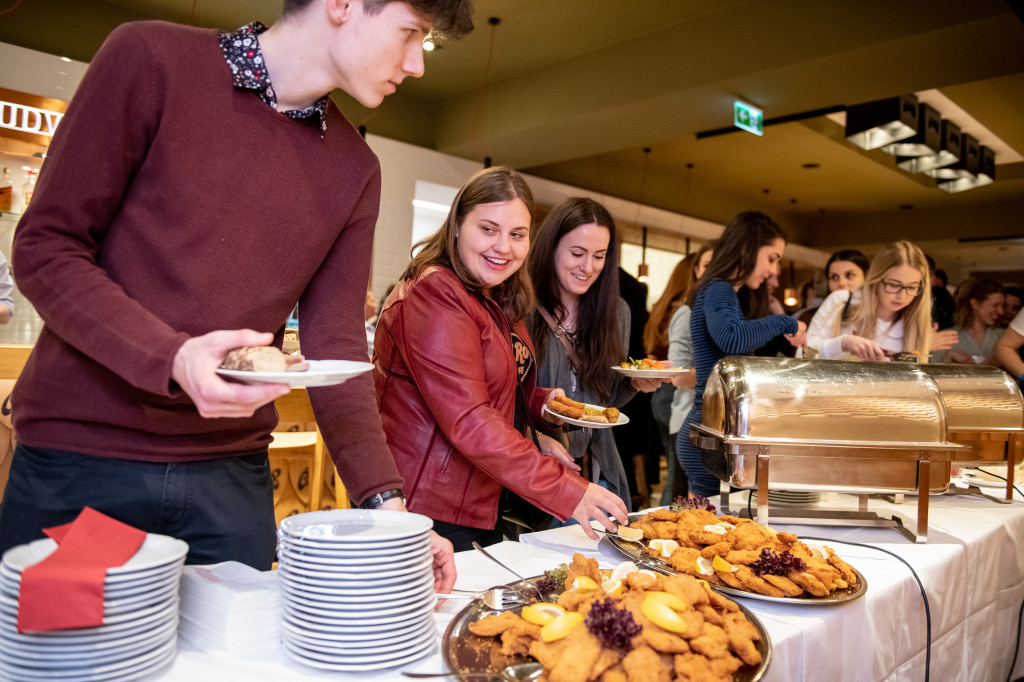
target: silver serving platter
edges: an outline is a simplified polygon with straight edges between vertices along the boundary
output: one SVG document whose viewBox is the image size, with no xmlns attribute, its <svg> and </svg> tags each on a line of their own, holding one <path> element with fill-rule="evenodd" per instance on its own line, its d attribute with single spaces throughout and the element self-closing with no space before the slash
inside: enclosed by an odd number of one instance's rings
<svg viewBox="0 0 1024 682">
<path fill-rule="evenodd" d="M 731 597 L 760 600 L 793 605 L 818 606 L 849 602 L 862 596 L 867 592 L 868 584 L 863 574 L 851 566 L 858 577 L 857 586 L 843 590 L 837 590 L 824 597 L 815 597 L 811 595 L 792 597 L 774 597 L 744 590 L 739 590 L 725 585 L 709 584 L 712 590 Z M 641 563 L 657 562 L 662 572 L 681 574 L 665 562 L 645 555 L 637 543 L 623 539 L 611 533 L 601 538 L 626 558 Z M 636 520 L 642 515 L 633 513 L 629 518 L 630 523 Z"/>
<path fill-rule="evenodd" d="M 468 628 L 469 624 L 478 621 L 487 615 L 496 613 L 475 599 L 457 614 L 449 624 L 442 638 L 442 654 L 448 667 L 453 671 L 452 676 L 458 678 L 458 673 L 494 673 L 496 679 L 500 678 L 499 671 L 509 665 L 534 660 L 526 656 L 508 656 L 501 653 L 501 640 L 496 637 L 484 637 L 473 634 Z M 757 666 L 743 666 L 733 676 L 733 682 L 756 682 L 764 676 L 771 662 L 772 648 L 769 636 L 760 620 L 742 604 L 737 603 L 738 608 L 755 627 L 761 638 L 757 645 L 763 661 Z M 514 587 L 525 590 L 530 589 L 525 581 L 510 583 Z M 522 606 L 512 610 L 517 614 L 521 612 Z M 534 576 L 530 581 L 538 581 L 542 576 Z"/>
</svg>

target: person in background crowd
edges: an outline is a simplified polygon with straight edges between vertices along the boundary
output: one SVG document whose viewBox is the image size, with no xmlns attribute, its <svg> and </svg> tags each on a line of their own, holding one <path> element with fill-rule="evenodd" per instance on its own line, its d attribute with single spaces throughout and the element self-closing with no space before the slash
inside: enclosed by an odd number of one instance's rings
<svg viewBox="0 0 1024 682">
<path fill-rule="evenodd" d="M 13 316 L 14 308 L 13 292 L 15 287 L 13 281 L 6 257 L 0 251 L 0 324 L 7 324 Z"/>
<path fill-rule="evenodd" d="M 679 262 L 670 277 L 662 296 L 654 305 L 645 333 L 645 342 L 649 357 L 668 358 L 675 366 L 689 369 L 655 391 L 652 398 L 652 411 L 658 425 L 667 461 L 667 477 L 660 504 L 669 505 L 674 498 L 687 496 L 688 487 L 686 476 L 675 454 L 675 442 L 676 436 L 692 404 L 696 379 L 693 363 L 692 341 L 690 335 L 690 307 L 683 302 L 706 268 L 713 255 L 713 243 L 708 243 Z"/>
<path fill-rule="evenodd" d="M 931 304 L 927 265 L 924 255 L 916 246 L 905 240 L 886 245 L 873 260 L 863 287 L 860 302 L 853 305 L 845 317 L 837 300 L 830 296 L 816 315 L 808 333 L 808 343 L 823 359 L 852 358 L 880 361 L 895 353 L 910 352 L 918 354 L 921 362 L 927 362 L 929 349 L 938 350 L 932 342 Z M 952 334 L 936 335 L 945 349 L 953 342 Z"/>
<path fill-rule="evenodd" d="M 568 397 L 577 401 L 604 406 L 623 407 L 638 391 L 653 392 L 662 380 L 627 377 L 610 369 L 625 360 L 630 326 L 630 309 L 619 295 L 618 250 L 614 219 L 602 205 L 590 198 L 574 197 L 559 202 L 546 217 L 534 236 L 534 248 L 529 261 L 529 272 L 537 298 L 536 308 L 526 321 L 537 350 L 539 384 L 562 388 Z M 628 483 L 611 429 L 567 428 L 568 454 L 581 465 L 588 480 L 605 486 L 630 507 L 631 501 Z"/>
<path fill-rule="evenodd" d="M 645 508 L 649 506 L 649 483 L 657 481 L 660 474 L 659 458 L 654 456 L 661 444 L 651 410 L 651 393 L 638 392 L 630 401 L 629 423 L 611 430 L 630 488 L 633 508 Z M 629 337 L 625 355 L 632 358 L 645 358 L 644 333 L 649 317 L 647 308 L 648 286 L 619 266 L 617 270 L 619 281 L 619 295 L 626 302 L 630 314 Z M 648 499 L 643 499 L 641 493 L 646 493 Z M 657 359 L 665 359 L 663 354 Z"/>
<path fill-rule="evenodd" d="M 1016 378 L 1019 385 L 1024 389 L 1024 311 L 1019 311 L 997 342 L 994 351 L 995 358 L 1005 370 Z"/>
<path fill-rule="evenodd" d="M 935 261 L 930 255 L 925 255 L 930 275 L 929 279 L 932 296 L 932 320 L 935 330 L 945 330 L 951 328 L 954 324 L 954 315 L 956 303 L 952 293 L 948 289 L 948 279 L 944 270 L 937 269 Z"/>
<path fill-rule="evenodd" d="M 70 522 L 86 505 L 142 530 L 179 537 L 189 544 L 188 564 L 209 564 L 233 559 L 267 571 L 275 558 L 273 490 L 267 451 L 277 418 L 272 401 L 290 391 L 286 384 L 249 385 L 224 381 L 216 372 L 230 348 L 282 343 L 285 322 L 298 300 L 302 314 L 302 349 L 308 358 L 363 360 L 367 353 L 359 295 L 366 293 L 380 190 L 379 160 L 328 97 L 339 87 L 365 107 L 375 108 L 406 78 L 424 74 L 422 40 L 434 30 L 457 37 L 473 28 L 470 0 L 363 0 L 285 0 L 281 19 L 268 29 L 256 21 L 233 33 L 157 22 L 125 23 L 114 29 L 91 63 L 51 143 L 35 193 L 15 232 L 13 256 L 19 287 L 46 322 L 12 397 L 18 444 L 0 512 L 0 550 L 43 537 L 42 528 Z M 308 391 L 327 445 L 353 501 L 403 511 L 400 476 L 378 423 L 371 379 L 366 375 Z M 446 592 L 456 580 L 451 545 L 434 535 L 435 588 Z M 288 215 L 287 248 L 282 248 L 282 216 Z"/>
<path fill-rule="evenodd" d="M 851 292 L 844 298 L 844 303 L 849 306 L 854 300 L 854 295 L 862 286 L 870 263 L 866 256 L 860 251 L 853 249 L 845 249 L 833 253 L 826 263 L 825 272 L 829 295 L 839 291 Z M 806 309 L 798 313 L 797 319 L 806 323 L 810 335 L 810 323 L 818 309 L 824 302 L 823 300 L 819 306 Z"/>
<path fill-rule="evenodd" d="M 587 521 L 597 517 L 611 532 L 616 529 L 609 515 L 624 523 L 628 509 L 614 494 L 579 477 L 563 446 L 549 438 L 541 450 L 525 435 L 528 425 L 538 430 L 545 402 L 563 391 L 538 388 L 534 350 L 523 319 L 534 303 L 529 278 L 522 268 L 531 244 L 533 197 L 521 175 L 506 167 L 494 167 L 477 172 L 459 191 L 440 230 L 413 247 L 414 256 L 379 316 L 373 361 L 377 400 L 384 432 L 407 485 L 407 508 L 433 518 L 435 531 L 453 542 L 457 551 L 471 549 L 473 541 L 488 545 L 503 540 L 497 524 L 503 487 L 560 519 L 575 518 L 593 540 L 598 537 Z"/>
<path fill-rule="evenodd" d="M 1021 310 L 1024 299 L 1024 288 L 1013 286 L 1004 287 L 1004 312 L 997 324 L 999 328 L 1006 328 Z"/>
<path fill-rule="evenodd" d="M 957 340 L 942 357 L 941 361 L 962 364 L 977 364 L 998 365 L 998 361 L 993 354 L 995 345 L 1001 335 L 1001 330 L 996 326 L 1004 311 L 1005 298 L 1002 285 L 992 279 L 974 278 L 961 283 L 957 288 L 955 322 L 953 329 L 957 332 Z"/>
<path fill-rule="evenodd" d="M 712 259 L 687 301 L 691 308 L 690 326 L 693 344 L 694 363 L 697 375 L 693 405 L 677 435 L 676 450 L 682 467 L 686 472 L 690 493 L 707 497 L 719 492 L 719 480 L 704 467 L 700 449 L 688 442 L 691 427 L 701 421 L 704 389 L 715 363 L 726 356 L 750 353 L 777 335 L 784 334 L 793 346 L 802 346 L 805 340 L 806 326 L 786 315 L 767 315 L 767 291 L 763 285 L 772 273 L 778 273 L 785 245 L 786 232 L 764 213 L 744 211 L 732 219 L 717 242 Z M 750 313 L 757 319 L 747 319 L 741 310 L 737 293 L 744 285 L 752 292 Z"/>
</svg>

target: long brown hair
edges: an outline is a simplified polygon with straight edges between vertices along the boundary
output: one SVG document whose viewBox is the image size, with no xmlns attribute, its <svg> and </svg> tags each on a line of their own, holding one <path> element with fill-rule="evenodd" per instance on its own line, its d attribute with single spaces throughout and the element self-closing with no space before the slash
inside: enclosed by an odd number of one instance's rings
<svg viewBox="0 0 1024 682">
<path fill-rule="evenodd" d="M 922 364 L 928 360 L 931 335 L 931 297 L 930 276 L 927 262 L 923 253 L 917 246 L 907 241 L 898 241 L 884 247 L 873 259 L 862 288 L 861 303 L 852 313 L 850 320 L 855 335 L 874 340 L 877 334 L 878 308 L 878 295 L 886 274 L 892 268 L 905 265 L 916 269 L 920 276 L 921 293 L 912 300 L 910 304 L 897 313 L 897 319 L 903 320 L 903 351 L 918 351 Z"/>
<path fill-rule="evenodd" d="M 652 308 L 649 318 L 644 330 L 644 344 L 646 354 L 664 358 L 669 344 L 668 327 L 674 313 L 681 305 L 697 280 L 696 269 L 702 257 L 712 248 L 712 243 L 704 245 L 697 251 L 686 256 L 677 264 L 669 278 L 663 293 Z"/>
<path fill-rule="evenodd" d="M 787 240 L 787 233 L 774 220 L 760 212 L 741 212 L 730 221 L 717 242 L 712 259 L 702 276 L 686 298 L 686 303 L 691 306 L 698 290 L 708 282 L 716 278 L 724 280 L 733 285 L 744 283 L 757 266 L 758 253 L 762 247 L 769 246 L 777 239 Z M 764 317 L 768 312 L 768 291 L 766 286 L 761 286 L 757 290 L 751 291 L 744 307 L 744 314 L 750 319 Z"/>
<path fill-rule="evenodd" d="M 609 397 L 615 375 L 608 369 L 623 360 L 625 351 L 617 322 L 617 312 L 619 297 L 619 262 L 615 223 L 609 212 L 600 203 L 588 198 L 576 197 L 564 200 L 554 207 L 534 234 L 533 246 L 528 261 L 529 274 L 534 286 L 538 304 L 544 307 L 559 324 L 565 320 L 566 312 L 561 302 L 559 286 L 555 270 L 555 253 L 559 243 L 564 236 L 581 225 L 596 224 L 609 230 L 610 239 L 604 266 L 595 283 L 579 298 L 575 334 L 575 351 L 580 364 L 576 369 L 581 386 L 597 394 L 603 401 Z M 543 361 L 550 335 L 542 332 L 533 339 L 537 356 Z"/>
<path fill-rule="evenodd" d="M 401 276 L 402 280 L 414 279 L 425 267 L 435 265 L 450 269 L 457 275 L 467 289 L 474 292 L 479 292 L 486 286 L 473 275 L 462 261 L 458 251 L 456 236 L 466 215 L 478 205 L 520 199 L 526 206 L 532 219 L 534 212 L 534 200 L 530 189 L 521 175 L 505 165 L 477 171 L 458 192 L 440 229 L 412 247 L 412 260 Z M 532 287 L 524 265 L 503 282 L 491 288 L 491 296 L 502 310 L 510 323 L 521 320 L 534 306 Z"/>
</svg>

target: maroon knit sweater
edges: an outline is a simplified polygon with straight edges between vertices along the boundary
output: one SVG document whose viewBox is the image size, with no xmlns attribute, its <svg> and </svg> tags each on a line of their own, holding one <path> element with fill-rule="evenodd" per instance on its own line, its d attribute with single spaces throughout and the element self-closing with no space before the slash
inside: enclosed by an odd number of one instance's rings
<svg viewBox="0 0 1024 682">
<path fill-rule="evenodd" d="M 300 304 L 302 350 L 309 359 L 367 360 L 363 311 L 380 190 L 379 162 L 333 104 L 329 105 L 326 135 L 322 140 L 318 117 L 298 121 L 272 109 L 253 92 L 235 88 L 215 32 L 154 21 L 119 26 L 98 52 L 55 135 L 31 205 L 16 230 L 12 261 L 18 285 L 46 323 L 12 398 L 18 439 L 27 445 L 116 458 L 169 462 L 251 453 L 265 449 L 277 420 L 272 404 L 248 418 L 203 418 L 170 376 L 174 355 L 187 338 L 216 330 L 249 328 L 283 335 L 283 325 L 296 301 Z M 328 447 L 354 501 L 402 484 L 382 432 L 369 374 L 337 386 L 311 389 L 310 395 Z"/>
</svg>

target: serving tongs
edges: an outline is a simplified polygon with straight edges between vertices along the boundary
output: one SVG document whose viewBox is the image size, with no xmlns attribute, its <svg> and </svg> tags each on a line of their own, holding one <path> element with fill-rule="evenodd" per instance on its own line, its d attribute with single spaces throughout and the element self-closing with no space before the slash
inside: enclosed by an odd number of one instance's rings
<svg viewBox="0 0 1024 682">
<path fill-rule="evenodd" d="M 644 567 L 666 575 L 675 575 L 678 573 L 669 567 L 661 558 L 649 556 L 642 551 L 648 548 L 647 544 L 641 540 L 626 537 L 614 532 L 610 531 L 605 528 L 592 523 L 591 527 L 608 538 L 610 542 L 621 541 L 631 543 L 637 546 L 638 551 L 635 555 L 631 552 L 627 552 L 634 562 Z"/>
<path fill-rule="evenodd" d="M 545 602 L 550 601 L 541 591 L 534 582 L 522 576 L 502 562 L 486 551 L 478 542 L 474 541 L 471 545 L 489 559 L 517 577 L 522 582 L 530 586 L 536 593 L 540 601 Z"/>
</svg>

